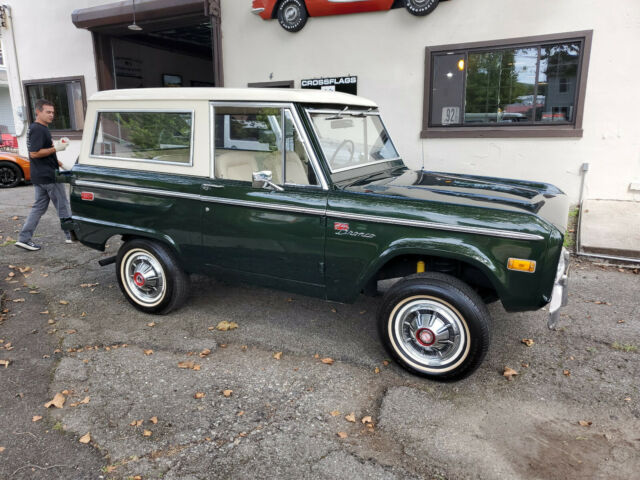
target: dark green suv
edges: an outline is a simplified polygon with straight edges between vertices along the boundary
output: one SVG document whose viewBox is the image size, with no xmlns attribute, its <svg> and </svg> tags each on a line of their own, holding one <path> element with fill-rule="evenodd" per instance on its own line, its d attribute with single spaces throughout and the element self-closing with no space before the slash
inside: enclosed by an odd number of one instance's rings
<svg viewBox="0 0 640 480">
<path fill-rule="evenodd" d="M 387 286 L 377 320 L 382 340 L 399 363 L 416 373 L 436 379 L 461 379 L 479 366 L 489 347 L 491 321 L 485 304 L 499 299 L 507 311 L 536 310 L 548 304 L 553 322 L 566 298 L 567 256 L 562 247 L 568 204 L 566 196 L 554 186 L 542 183 L 413 170 L 405 166 L 385 128 L 376 105 L 364 98 L 330 92 L 260 89 L 202 89 L 194 88 L 103 91 L 89 100 L 80 160 L 65 179 L 71 183 L 72 222 L 67 225 L 84 245 L 102 251 L 110 237 L 121 236 L 124 242 L 116 256 L 101 263 L 117 263 L 116 274 L 123 294 L 134 307 L 148 313 L 165 314 L 179 307 L 189 296 L 189 273 L 199 273 L 244 281 L 341 302 L 352 302 L 361 294 L 378 295 L 380 283 Z"/>
</svg>

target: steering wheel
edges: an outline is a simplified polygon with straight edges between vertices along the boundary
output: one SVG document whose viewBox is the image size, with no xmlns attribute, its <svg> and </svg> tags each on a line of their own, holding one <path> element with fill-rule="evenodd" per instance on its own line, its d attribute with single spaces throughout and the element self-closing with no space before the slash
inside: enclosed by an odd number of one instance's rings
<svg viewBox="0 0 640 480">
<path fill-rule="evenodd" d="M 343 164 L 349 164 L 353 158 L 355 151 L 355 146 L 353 141 L 349 139 L 344 139 L 341 143 L 336 149 L 331 157 L 329 161 L 329 166 L 334 166 L 334 161 L 336 158 L 339 151 L 345 146 L 349 145 L 350 155 L 349 160 Z M 344 162 L 339 162 L 342 163 Z"/>
</svg>

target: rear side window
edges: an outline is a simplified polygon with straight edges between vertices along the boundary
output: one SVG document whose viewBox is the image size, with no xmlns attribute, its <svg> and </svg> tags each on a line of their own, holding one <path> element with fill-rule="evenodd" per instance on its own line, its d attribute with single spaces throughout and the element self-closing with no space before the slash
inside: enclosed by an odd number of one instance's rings
<svg viewBox="0 0 640 480">
<path fill-rule="evenodd" d="M 184 165 L 192 165 L 192 150 L 193 112 L 158 112 L 122 111 L 120 112 L 99 112 L 93 142 L 91 155 L 97 157 L 136 161 L 155 162 Z"/>
</svg>

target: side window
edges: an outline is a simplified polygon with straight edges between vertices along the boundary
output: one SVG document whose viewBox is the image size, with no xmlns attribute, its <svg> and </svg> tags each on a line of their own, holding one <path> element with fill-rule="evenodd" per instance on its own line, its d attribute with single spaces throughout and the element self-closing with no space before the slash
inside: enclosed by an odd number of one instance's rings
<svg viewBox="0 0 640 480">
<path fill-rule="evenodd" d="M 185 165 L 191 164 L 192 122 L 192 113 L 188 112 L 99 112 L 91 155 L 109 158 L 139 161 L 153 161 Z"/>
<path fill-rule="evenodd" d="M 216 178 L 251 182 L 253 172 L 268 170 L 272 171 L 274 180 L 277 180 L 277 173 L 282 171 L 281 165 L 282 151 L 280 147 L 281 143 L 281 110 L 277 108 L 237 107 L 216 106 L 214 110 L 214 133 L 215 143 L 214 174 Z"/>
<path fill-rule="evenodd" d="M 268 171 L 272 173 L 273 182 L 279 184 L 318 185 L 316 177 L 294 123 L 292 113 L 287 109 L 259 107 L 238 107 L 216 106 L 214 110 L 214 137 L 215 141 L 214 164 L 214 174 L 216 178 L 251 182 L 253 172 Z M 283 133 L 283 111 L 284 113 L 284 136 Z"/>
</svg>

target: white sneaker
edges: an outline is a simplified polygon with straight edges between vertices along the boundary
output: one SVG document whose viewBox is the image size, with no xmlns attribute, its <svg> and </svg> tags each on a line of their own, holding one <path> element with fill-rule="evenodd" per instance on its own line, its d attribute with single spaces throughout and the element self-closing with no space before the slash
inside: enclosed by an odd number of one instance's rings
<svg viewBox="0 0 640 480">
<path fill-rule="evenodd" d="M 19 241 L 15 243 L 15 245 L 21 248 L 31 251 L 36 251 L 41 249 L 41 246 L 35 244 L 35 243 L 32 242 L 34 241 L 22 242 Z"/>
</svg>

